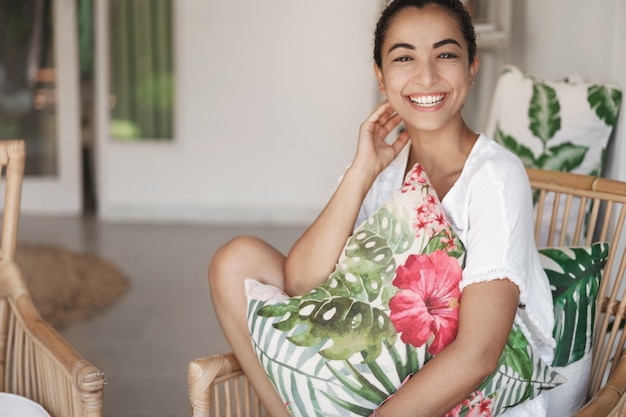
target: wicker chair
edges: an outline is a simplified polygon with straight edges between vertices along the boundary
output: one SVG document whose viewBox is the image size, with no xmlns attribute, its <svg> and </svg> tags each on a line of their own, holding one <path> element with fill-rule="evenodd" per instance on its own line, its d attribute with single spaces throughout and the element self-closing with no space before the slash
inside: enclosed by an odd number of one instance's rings
<svg viewBox="0 0 626 417">
<path fill-rule="evenodd" d="M 620 332 L 625 320 L 626 300 L 624 296 L 625 287 L 622 283 L 626 267 L 626 233 L 623 228 L 626 217 L 626 182 L 562 172 L 528 169 L 528 174 L 537 199 L 537 210 L 535 232 L 538 246 L 588 245 L 596 241 L 611 242 L 609 257 L 599 291 L 592 368 L 589 386 L 589 401 L 573 416 L 583 417 L 626 416 L 626 355 L 622 352 L 626 341 L 626 332 Z M 210 356 L 191 361 L 188 369 L 189 393 L 193 417 L 219 416 L 258 417 L 265 413 L 233 354 L 229 353 Z"/>
<path fill-rule="evenodd" d="M 4 173 L 6 190 L 4 201 L 0 255 L 0 391 L 20 395 L 38 403 L 53 417 L 102 417 L 104 374 L 88 362 L 49 325 L 43 320 L 33 305 L 19 268 L 15 261 L 22 181 L 25 161 L 25 143 L 19 140 L 0 141 L 0 167 Z"/>
</svg>

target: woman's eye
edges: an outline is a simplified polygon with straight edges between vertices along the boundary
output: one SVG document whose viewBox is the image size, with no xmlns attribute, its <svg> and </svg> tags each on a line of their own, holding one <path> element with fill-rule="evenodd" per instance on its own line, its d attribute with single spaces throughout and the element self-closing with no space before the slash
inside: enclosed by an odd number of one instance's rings
<svg viewBox="0 0 626 417">
<path fill-rule="evenodd" d="M 450 59 L 457 58 L 457 55 L 452 53 L 443 53 L 438 56 L 441 58 L 446 59 Z"/>
<path fill-rule="evenodd" d="M 395 62 L 407 62 L 411 60 L 411 58 L 407 56 L 401 56 L 399 57 L 394 59 Z"/>
</svg>

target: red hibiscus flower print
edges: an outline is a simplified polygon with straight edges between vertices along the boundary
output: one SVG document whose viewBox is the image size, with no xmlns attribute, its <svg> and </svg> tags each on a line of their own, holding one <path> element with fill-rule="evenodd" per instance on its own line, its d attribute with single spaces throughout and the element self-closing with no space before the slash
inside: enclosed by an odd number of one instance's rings
<svg viewBox="0 0 626 417">
<path fill-rule="evenodd" d="M 458 284 L 461 279 L 462 270 L 456 258 L 450 257 L 445 251 L 439 250 L 427 255 L 410 255 L 405 264 L 398 267 L 392 284 L 400 290 L 390 299 L 389 306 L 391 311 L 390 318 L 397 332 L 401 334 L 401 340 L 416 347 L 423 346 L 426 342 L 432 341 L 427 351 L 434 356 L 455 339 L 458 325 L 460 293 Z"/>
</svg>

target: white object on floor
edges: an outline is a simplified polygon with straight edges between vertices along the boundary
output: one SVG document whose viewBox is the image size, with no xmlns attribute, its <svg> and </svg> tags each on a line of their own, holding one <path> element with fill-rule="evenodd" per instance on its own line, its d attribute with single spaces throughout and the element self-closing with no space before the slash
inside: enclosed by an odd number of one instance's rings
<svg viewBox="0 0 626 417">
<path fill-rule="evenodd" d="M 42 406 L 31 400 L 18 395 L 7 393 L 0 393 L 0 417 L 51 417 Z"/>
</svg>

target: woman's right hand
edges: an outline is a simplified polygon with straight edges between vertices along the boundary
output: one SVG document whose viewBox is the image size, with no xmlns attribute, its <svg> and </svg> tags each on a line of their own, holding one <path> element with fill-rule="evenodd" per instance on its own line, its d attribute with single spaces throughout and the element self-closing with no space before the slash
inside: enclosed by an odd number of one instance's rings
<svg viewBox="0 0 626 417">
<path fill-rule="evenodd" d="M 393 129 L 397 127 L 402 120 L 386 101 L 379 105 L 361 125 L 356 155 L 353 162 L 343 176 L 341 181 L 328 203 L 314 222 L 292 248 L 285 262 L 285 289 L 290 296 L 304 294 L 323 282 L 334 269 L 347 239 L 352 232 L 362 202 L 375 179 L 384 168 L 389 165 L 402 149 L 409 139 L 407 132 L 403 132 L 392 144 L 386 144 L 385 139 Z"/>
<path fill-rule="evenodd" d="M 352 166 L 362 170 L 369 171 L 374 178 L 386 167 L 390 164 L 404 147 L 410 138 L 408 132 L 405 130 L 390 144 L 385 140 L 389 135 L 402 121 L 399 115 L 394 111 L 389 102 L 386 100 L 379 104 L 364 122 L 360 126 L 357 150 Z"/>
</svg>

